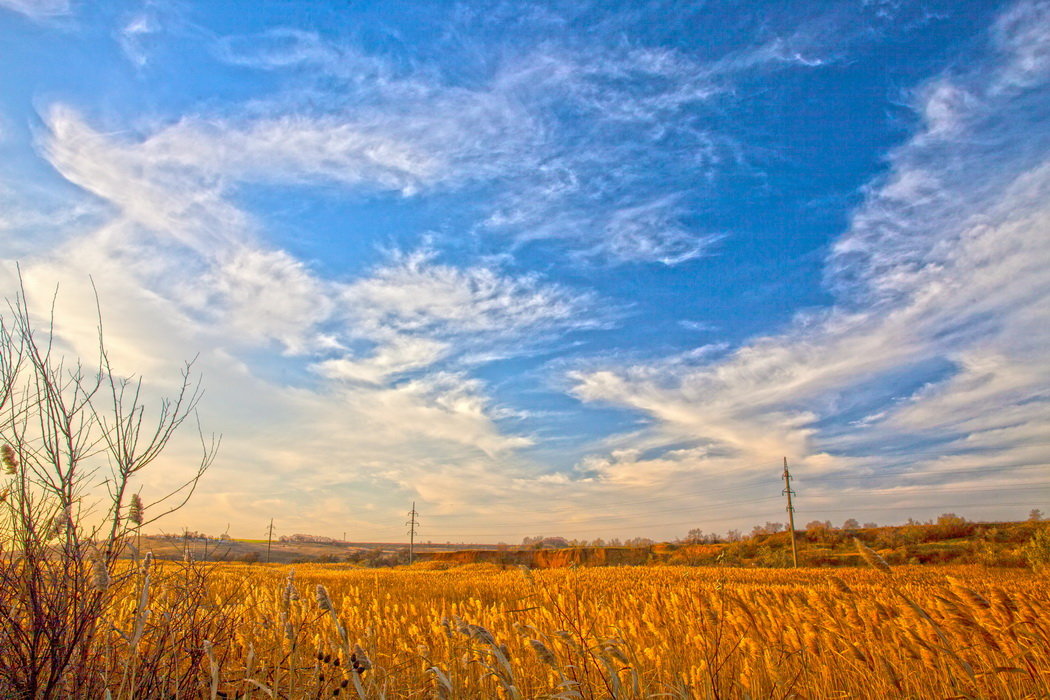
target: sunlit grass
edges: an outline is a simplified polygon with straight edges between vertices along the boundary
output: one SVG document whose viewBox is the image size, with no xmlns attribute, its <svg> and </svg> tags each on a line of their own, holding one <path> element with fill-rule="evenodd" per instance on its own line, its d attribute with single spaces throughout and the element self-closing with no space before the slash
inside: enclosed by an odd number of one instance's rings
<svg viewBox="0 0 1050 700">
<path fill-rule="evenodd" d="M 543 698 L 756 697 L 1034 697 L 1050 692 L 1050 636 L 1047 623 L 1050 601 L 1046 579 L 1037 574 L 972 567 L 894 568 L 892 574 L 866 569 L 792 571 L 730 568 L 628 567 L 520 572 L 480 564 L 446 570 L 409 569 L 371 570 L 324 565 L 282 566 L 216 564 L 203 569 L 201 608 L 213 630 L 206 670 L 179 691 L 187 696 L 214 690 L 230 697 L 324 697 L 350 693 L 351 697 Z M 164 616 L 164 601 L 188 574 L 184 565 L 166 564 L 157 575 L 154 610 L 145 623 L 141 654 L 189 620 Z M 127 662 L 129 648 L 123 637 L 134 627 L 141 590 L 130 583 L 115 607 L 114 631 L 105 636 L 115 670 Z M 317 585 L 332 602 L 332 612 L 319 607 Z M 189 659 L 194 650 L 171 650 Z"/>
</svg>

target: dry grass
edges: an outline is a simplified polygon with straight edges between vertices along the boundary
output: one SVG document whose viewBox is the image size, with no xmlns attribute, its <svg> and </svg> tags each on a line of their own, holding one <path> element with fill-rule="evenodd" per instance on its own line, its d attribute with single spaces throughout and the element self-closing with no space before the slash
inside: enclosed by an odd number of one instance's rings
<svg viewBox="0 0 1050 700">
<path fill-rule="evenodd" d="M 99 637 L 114 698 L 134 667 L 167 668 L 170 680 L 139 689 L 138 698 L 160 689 L 184 697 L 553 698 L 964 697 L 1025 698 L 1050 696 L 1050 595 L 1045 577 L 1022 571 L 998 571 L 973 567 L 895 568 L 891 576 L 880 570 L 801 571 L 663 567 L 552 570 L 523 573 L 516 570 L 365 570 L 326 566 L 284 566 L 211 565 L 194 584 L 201 590 L 200 609 L 167 616 L 165 606 L 186 599 L 177 592 L 187 569 L 169 564 L 159 567 L 144 606 L 141 574 L 114 599 L 113 630 Z M 211 631 L 208 645 L 186 629 L 190 625 Z"/>
</svg>

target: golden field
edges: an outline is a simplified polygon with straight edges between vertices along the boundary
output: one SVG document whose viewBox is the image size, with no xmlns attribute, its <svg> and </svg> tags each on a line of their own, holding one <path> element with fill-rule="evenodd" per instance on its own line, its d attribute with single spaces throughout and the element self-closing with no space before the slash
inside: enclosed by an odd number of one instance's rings
<svg viewBox="0 0 1050 700">
<path fill-rule="evenodd" d="M 895 567 L 890 574 L 877 569 L 777 569 L 643 567 L 561 569 L 527 572 L 478 564 L 442 570 L 426 564 L 408 568 L 372 570 L 335 566 L 193 565 L 157 563 L 149 571 L 137 570 L 105 593 L 114 597 L 111 616 L 93 645 L 112 697 L 626 698 L 1050 698 L 1050 579 L 1036 572 L 968 567 Z"/>
</svg>

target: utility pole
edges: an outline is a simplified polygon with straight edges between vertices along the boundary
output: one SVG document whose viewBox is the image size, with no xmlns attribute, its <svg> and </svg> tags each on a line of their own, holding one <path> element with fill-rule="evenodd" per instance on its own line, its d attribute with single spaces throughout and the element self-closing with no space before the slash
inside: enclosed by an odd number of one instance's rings
<svg viewBox="0 0 1050 700">
<path fill-rule="evenodd" d="M 409 564 L 412 564 L 414 560 L 414 542 L 416 529 L 418 525 L 418 521 L 417 518 L 418 514 L 415 508 L 415 502 L 413 502 L 411 511 L 409 513 L 409 520 L 405 522 L 409 527 L 410 542 L 409 551 Z"/>
<path fill-rule="evenodd" d="M 785 486 L 783 493 L 787 498 L 787 511 L 789 518 L 790 537 L 793 563 L 793 567 L 797 569 L 798 565 L 796 542 L 794 520 L 794 508 L 792 504 L 792 496 L 794 493 L 790 484 L 791 477 L 788 468 L 787 459 L 785 455 L 784 460 L 784 468 L 783 475 Z"/>
<path fill-rule="evenodd" d="M 270 563 L 271 545 L 272 541 L 273 529 L 273 519 L 271 518 L 267 531 L 268 535 L 267 540 L 266 563 Z"/>
</svg>

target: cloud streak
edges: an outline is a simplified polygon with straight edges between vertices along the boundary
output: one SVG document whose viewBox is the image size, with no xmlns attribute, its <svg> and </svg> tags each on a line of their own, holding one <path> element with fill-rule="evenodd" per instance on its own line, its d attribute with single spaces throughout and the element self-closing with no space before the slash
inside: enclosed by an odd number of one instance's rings
<svg viewBox="0 0 1050 700">
<path fill-rule="evenodd" d="M 521 244 L 545 240 L 566 243 L 577 257 L 609 264 L 637 262 L 677 265 L 707 254 L 724 233 L 708 230 L 687 216 L 686 193 L 738 166 L 740 147 L 729 134 L 710 128 L 701 115 L 731 97 L 734 78 L 751 71 L 818 68 L 824 61 L 802 57 L 803 41 L 797 36 L 774 40 L 734 55 L 731 60 L 703 61 L 672 48 L 624 46 L 606 43 L 584 48 L 556 38 L 538 40 L 526 50 L 510 51 L 467 83 L 426 67 L 407 69 L 379 56 L 367 56 L 351 47 L 296 29 L 274 29 L 257 35 L 228 37 L 217 42 L 216 53 L 229 63 L 301 77 L 309 69 L 338 82 L 343 89 L 339 98 L 326 97 L 327 109 L 372 126 L 398 144 L 408 144 L 431 159 L 406 154 L 404 170 L 387 184 L 409 194 L 426 193 L 430 187 L 493 187 L 496 202 L 475 229 L 479 232 L 511 238 Z M 315 91 L 304 96 L 293 91 L 281 98 L 294 104 L 301 99 L 318 99 Z"/>
<path fill-rule="evenodd" d="M 69 0 L 0 0 L 0 7 L 20 13 L 36 21 L 42 21 L 71 14 L 71 5 Z"/>
<path fill-rule="evenodd" d="M 838 293 L 839 303 L 828 310 L 801 315 L 785 332 L 752 341 L 722 357 L 696 364 L 681 360 L 576 371 L 572 376 L 577 397 L 638 410 L 649 426 L 620 442 L 642 448 L 589 457 L 580 468 L 609 480 L 661 484 L 683 472 L 740 474 L 783 453 L 794 460 L 801 473 L 874 473 L 903 456 L 917 475 L 949 468 L 991 466 L 1000 485 L 1016 482 L 1012 469 L 1047 463 L 1049 361 L 1047 357 L 1050 287 L 1044 276 L 1050 257 L 1046 234 L 1050 227 L 1050 142 L 1032 132 L 1047 133 L 1046 4 L 1022 3 L 1004 14 L 994 27 L 985 61 L 968 72 L 942 75 L 917 90 L 915 110 L 925 121 L 918 133 L 892 153 L 888 175 L 872 185 L 844 235 L 835 243 L 827 265 L 829 283 Z M 872 387 L 896 375 L 924 381 L 918 389 L 871 395 Z M 837 428 L 851 405 L 868 405 L 869 416 L 845 433 Z M 883 454 L 882 445 L 919 444 L 897 456 Z M 950 366 L 947 376 L 930 375 L 924 366 Z"/>
<path fill-rule="evenodd" d="M 101 225 L 25 262 L 24 276 L 30 297 L 38 302 L 61 284 L 56 328 L 72 352 L 89 357 L 96 339 L 89 282 L 81 270 L 92 270 L 105 313 L 105 330 L 114 364 L 122 371 L 154 377 L 205 347 L 196 367 L 213 381 L 202 417 L 207 425 L 226 427 L 225 454 L 207 479 L 236 484 L 264 464 L 274 472 L 254 487 L 256 497 L 286 504 L 289 489 L 306 495 L 331 486 L 350 494 L 365 483 L 376 492 L 414 494 L 418 480 L 430 474 L 428 493 L 433 498 L 496 490 L 506 480 L 493 465 L 520 461 L 514 454 L 533 440 L 499 425 L 508 411 L 487 396 L 487 385 L 468 372 L 495 357 L 525 356 L 567 333 L 604 326 L 610 313 L 596 311 L 593 297 L 529 274 L 514 276 L 494 265 L 444 265 L 431 250 L 397 253 L 352 281 L 324 279 L 288 252 L 261 244 L 262 223 L 234 203 L 231 195 L 238 182 L 264 180 L 288 183 L 323 181 L 351 189 L 360 185 L 403 191 L 431 177 L 403 148 L 347 135 L 356 128 L 321 120 L 264 119 L 237 124 L 187 118 L 137 137 L 117 138 L 99 133 L 74 111 L 58 105 L 48 113 L 49 132 L 41 135 L 43 150 L 62 175 L 94 195 L 109 212 Z M 193 511 L 203 519 L 226 495 L 205 495 Z M 490 473 L 466 487 L 453 476 L 463 469 Z M 338 527 L 304 515 L 299 528 Z M 167 482 L 162 477 L 144 484 L 148 490 L 161 490 Z M 164 392 L 164 379 L 149 384 L 152 395 Z M 191 448 L 181 443 L 173 448 L 179 455 Z"/>
<path fill-rule="evenodd" d="M 765 272 L 781 267 L 756 253 L 769 222 L 810 196 L 805 181 L 762 221 L 745 211 L 781 144 L 756 132 L 793 121 L 761 118 L 835 79 L 828 66 L 856 75 L 848 47 L 912 11 L 886 5 L 842 21 L 843 8 L 823 14 L 733 13 L 735 43 L 679 41 L 708 8 L 648 25 L 653 5 L 622 10 L 504 6 L 439 14 L 443 32 L 434 40 L 286 27 L 226 38 L 150 7 L 100 31 L 122 71 L 145 84 L 170 69 L 171 89 L 197 95 L 204 84 L 178 71 L 212 70 L 251 99 L 197 102 L 166 112 L 160 91 L 116 114 L 60 89 L 38 116 L 36 153 L 84 194 L 69 212 L 27 195 L 30 185 L 4 186 L 0 228 L 14 240 L 0 269 L 5 290 L 13 287 L 12 257 L 21 257 L 27 290 L 39 302 L 60 285 L 58 319 L 64 349 L 90 357 L 96 338 L 90 273 L 102 300 L 112 359 L 120 370 L 147 376 L 154 396 L 170 385 L 167 369 L 196 354 L 208 388 L 202 421 L 227 433 L 225 452 L 191 512 L 195 529 L 221 530 L 234 506 L 260 521 L 278 513 L 290 530 L 342 531 L 400 517 L 400 502 L 419 498 L 452 523 L 465 512 L 498 515 L 504 527 L 535 522 L 535 511 L 557 511 L 564 526 L 606 535 L 609 521 L 580 512 L 611 501 L 622 535 L 658 519 L 640 496 L 692 516 L 685 503 L 769 513 L 763 477 L 787 454 L 805 477 L 828 479 L 808 491 L 822 508 L 859 491 L 834 480 L 870 476 L 887 496 L 921 504 L 920 490 L 958 470 L 991 467 L 964 484 L 1030 485 L 1023 470 L 1046 462 L 1048 247 L 1048 5 L 1021 1 L 995 18 L 984 50 L 919 84 L 910 95 L 915 125 L 910 138 L 885 156 L 885 173 L 868 183 L 842 234 L 829 246 L 823 274 L 835 303 L 797 316 L 748 340 L 731 342 L 735 318 L 706 313 L 697 298 L 719 304 L 714 255 Z M 70 11 L 67 4 L 0 0 L 0 5 L 40 19 Z M 624 310 L 585 286 L 641 290 L 637 306 Z M 155 492 L 177 476 L 189 439 L 144 487 Z M 210 49 L 167 64 L 172 35 Z M 338 260 L 327 260 L 335 245 L 304 233 L 316 224 L 340 235 Z M 553 366 L 570 366 L 569 387 L 540 385 Z M 670 351 L 700 334 L 709 345 Z M 860 105 L 814 98 L 814 106 Z"/>
</svg>

